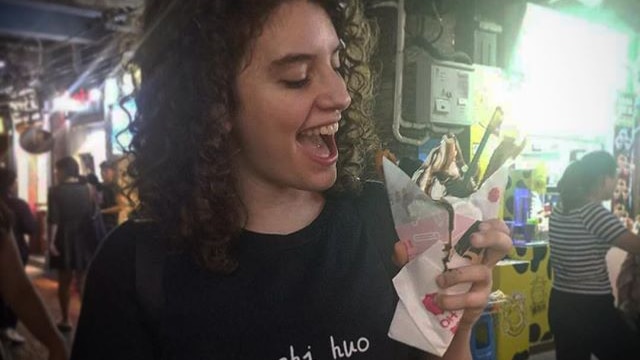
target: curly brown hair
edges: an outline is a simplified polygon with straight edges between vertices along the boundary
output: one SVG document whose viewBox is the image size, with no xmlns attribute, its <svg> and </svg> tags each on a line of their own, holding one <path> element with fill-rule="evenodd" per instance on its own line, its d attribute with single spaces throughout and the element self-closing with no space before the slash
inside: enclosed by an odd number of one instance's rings
<svg viewBox="0 0 640 360">
<path fill-rule="evenodd" d="M 372 72 L 368 64 L 373 49 L 376 27 L 366 19 L 360 1 L 314 0 L 147 0 L 144 17 L 145 37 L 134 59 L 142 74 L 142 83 L 136 95 L 138 113 L 129 126 L 133 138 L 128 152 L 133 155 L 128 172 L 132 179 L 131 185 L 140 202 L 137 214 L 155 221 L 176 245 L 192 254 L 202 266 L 212 271 L 231 272 L 237 267 L 232 245 L 243 227 L 243 210 L 231 171 L 230 136 L 224 125 L 238 110 L 234 84 L 246 55 L 271 13 L 284 1 L 309 1 L 319 4 L 329 14 L 339 36 L 346 46 L 341 55 L 342 62 L 340 70 L 352 98 L 351 106 L 344 112 L 337 138 L 339 153 L 337 180 L 329 193 L 354 193 L 360 190 L 361 177 L 372 172 L 368 165 L 373 163 L 373 153 L 380 147 L 371 119 L 373 92 Z"/>
</svg>

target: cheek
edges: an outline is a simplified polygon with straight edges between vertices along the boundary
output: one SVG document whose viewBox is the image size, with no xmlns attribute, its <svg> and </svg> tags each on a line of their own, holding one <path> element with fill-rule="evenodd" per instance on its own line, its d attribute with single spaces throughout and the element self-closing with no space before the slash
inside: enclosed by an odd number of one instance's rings
<svg viewBox="0 0 640 360">
<path fill-rule="evenodd" d="M 273 101 L 267 106 L 254 106 L 243 113 L 242 118 L 233 126 L 244 134 L 244 137 L 259 137 L 264 143 L 268 140 L 279 143 L 283 140 L 275 140 L 283 137 L 292 138 L 298 132 L 303 124 L 306 117 L 305 112 L 300 110 L 300 105 L 295 103 L 279 102 Z"/>
<path fill-rule="evenodd" d="M 233 134 L 237 147 L 243 149 L 245 155 L 253 157 L 268 157 L 277 154 L 281 156 L 283 147 L 287 144 L 281 124 L 274 117 L 272 112 L 266 110 L 261 112 L 257 111 L 249 113 L 245 113 L 243 117 L 238 119 L 233 126 Z"/>
</svg>

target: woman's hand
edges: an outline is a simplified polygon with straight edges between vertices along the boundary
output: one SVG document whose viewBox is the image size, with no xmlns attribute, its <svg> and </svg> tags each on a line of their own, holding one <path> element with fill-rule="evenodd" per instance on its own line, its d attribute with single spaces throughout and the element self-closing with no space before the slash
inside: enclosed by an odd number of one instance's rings
<svg viewBox="0 0 640 360">
<path fill-rule="evenodd" d="M 509 229 L 503 221 L 498 219 L 492 219 L 481 223 L 477 232 L 471 235 L 471 243 L 473 247 L 484 249 L 481 263 L 462 267 L 450 270 L 438 275 L 435 280 L 441 290 L 436 298 L 437 304 L 441 309 L 453 311 L 464 309 L 464 314 L 458 325 L 457 335 L 444 358 L 448 358 L 451 354 L 453 359 L 465 359 L 468 351 L 468 335 L 473 325 L 482 313 L 487 304 L 492 285 L 492 270 L 495 264 L 507 254 L 513 245 L 509 233 Z M 409 261 L 406 247 L 399 241 L 395 246 L 394 262 L 398 265 L 404 265 Z M 445 294 L 444 290 L 460 283 L 472 283 L 468 292 L 456 295 Z M 455 341 L 459 334 L 465 334 L 462 341 Z"/>
<path fill-rule="evenodd" d="M 439 287 L 443 290 L 460 283 L 473 283 L 470 289 L 466 294 L 452 295 L 438 294 L 437 301 L 439 306 L 446 310 L 454 310 L 465 309 L 464 314 L 457 329 L 471 328 L 482 313 L 487 304 L 492 285 L 492 270 L 495 264 L 507 254 L 512 246 L 512 242 L 507 225 L 500 219 L 493 219 L 480 223 L 479 231 L 471 235 L 472 247 L 484 249 L 482 263 L 462 267 L 445 272 L 437 276 L 436 281 Z"/>
</svg>

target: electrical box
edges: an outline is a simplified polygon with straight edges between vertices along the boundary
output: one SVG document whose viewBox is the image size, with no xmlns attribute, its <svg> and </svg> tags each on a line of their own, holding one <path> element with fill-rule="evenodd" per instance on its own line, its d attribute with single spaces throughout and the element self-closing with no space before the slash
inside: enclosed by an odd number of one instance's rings
<svg viewBox="0 0 640 360">
<path fill-rule="evenodd" d="M 448 61 L 440 61 L 432 58 L 425 53 L 421 53 L 416 60 L 416 123 L 432 123 L 457 126 L 466 126 L 472 124 L 471 110 L 473 105 L 472 93 L 473 67 L 470 65 Z"/>
</svg>

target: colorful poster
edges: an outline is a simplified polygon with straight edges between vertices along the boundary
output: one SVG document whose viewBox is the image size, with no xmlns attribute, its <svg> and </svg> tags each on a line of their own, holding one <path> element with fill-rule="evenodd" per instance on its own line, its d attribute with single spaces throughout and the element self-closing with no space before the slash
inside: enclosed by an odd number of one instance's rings
<svg viewBox="0 0 640 360">
<path fill-rule="evenodd" d="M 631 198 L 631 185 L 633 168 L 632 163 L 632 152 L 635 135 L 635 130 L 633 126 L 633 110 L 634 96 L 631 94 L 624 93 L 619 95 L 616 108 L 617 108 L 615 132 L 614 131 L 613 154 L 617 162 L 617 181 L 613 196 L 612 205 L 612 210 L 620 219 L 624 224 L 630 226 L 633 222 L 634 213 Z"/>
</svg>

